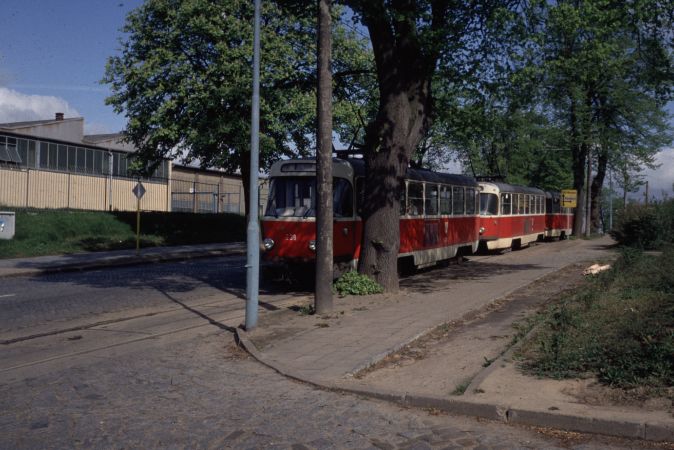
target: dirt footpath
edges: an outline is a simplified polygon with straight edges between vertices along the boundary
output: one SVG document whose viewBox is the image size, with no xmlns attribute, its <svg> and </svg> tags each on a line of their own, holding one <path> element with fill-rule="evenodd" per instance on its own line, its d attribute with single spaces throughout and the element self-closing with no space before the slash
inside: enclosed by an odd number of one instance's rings
<svg viewBox="0 0 674 450">
<path fill-rule="evenodd" d="M 373 367 L 357 375 L 357 384 L 392 390 L 404 385 L 406 390 L 417 394 L 446 395 L 462 395 L 473 379 L 507 350 L 522 331 L 513 326 L 559 296 L 583 283 L 582 269 L 584 265 L 575 264 L 549 275 L 456 321 L 445 324 L 385 359 Z"/>
</svg>

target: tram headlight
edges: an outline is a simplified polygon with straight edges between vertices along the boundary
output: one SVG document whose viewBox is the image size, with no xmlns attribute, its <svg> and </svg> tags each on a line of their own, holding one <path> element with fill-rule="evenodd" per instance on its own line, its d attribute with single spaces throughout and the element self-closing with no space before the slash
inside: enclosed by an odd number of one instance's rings
<svg viewBox="0 0 674 450">
<path fill-rule="evenodd" d="M 479 233 L 482 234 L 484 233 L 485 229 L 485 227 L 480 227 L 479 229 Z"/>
<path fill-rule="evenodd" d="M 316 250 L 316 241 L 314 240 L 310 240 L 308 246 L 311 251 L 315 252 Z"/>
<path fill-rule="evenodd" d="M 268 250 L 272 249 L 275 244 L 274 240 L 270 238 L 265 238 L 263 241 L 263 243 L 264 249 L 268 251 Z"/>
</svg>

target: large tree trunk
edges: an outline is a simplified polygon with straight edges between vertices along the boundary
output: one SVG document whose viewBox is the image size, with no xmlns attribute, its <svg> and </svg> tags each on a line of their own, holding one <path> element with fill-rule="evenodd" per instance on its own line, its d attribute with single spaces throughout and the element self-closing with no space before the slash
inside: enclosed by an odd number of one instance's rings
<svg viewBox="0 0 674 450">
<path fill-rule="evenodd" d="M 601 197 L 602 189 L 606 174 L 608 162 L 608 152 L 606 149 L 602 149 L 598 156 L 597 173 L 594 178 L 591 187 L 591 224 L 594 229 L 602 229 L 600 210 L 601 212 L 601 205 L 600 201 Z"/>
<path fill-rule="evenodd" d="M 404 179 L 412 153 L 420 141 L 424 133 L 429 92 L 430 81 L 410 81 L 406 88 L 384 93 L 381 97 L 378 119 L 368 127 L 366 141 L 366 165 L 367 169 L 366 190 L 364 209 L 364 228 L 360 259 L 360 272 L 369 275 L 382 285 L 387 292 L 394 292 L 398 290 L 397 260 L 400 240 L 399 228 L 400 206 L 400 198 L 404 188 Z"/>
<path fill-rule="evenodd" d="M 573 95 L 570 93 L 570 111 L 569 122 L 571 134 L 571 151 L 572 159 L 573 187 L 576 191 L 577 195 L 577 203 L 576 212 L 574 218 L 573 232 L 574 236 L 579 237 L 582 235 L 583 213 L 585 202 L 584 188 L 585 182 L 585 169 L 587 153 L 586 148 L 581 143 L 576 105 L 576 101 Z"/>
<path fill-rule="evenodd" d="M 396 292 L 398 288 L 397 260 L 400 241 L 399 223 L 400 211 L 400 195 L 404 187 L 403 180 L 413 153 L 429 127 L 431 108 L 431 80 L 439 54 L 424 48 L 417 34 L 416 22 L 420 14 L 415 4 L 402 2 L 391 6 L 397 14 L 388 14 L 383 1 L 376 2 L 369 0 L 357 5 L 363 15 L 363 20 L 369 31 L 374 53 L 379 89 L 379 106 L 377 116 L 367 127 L 365 142 L 365 154 L 367 175 L 364 211 L 364 227 L 359 264 L 359 271 L 372 277 L 381 284 L 386 292 Z M 440 24 L 444 23 L 446 8 L 433 7 L 433 26 L 440 32 Z"/>
</svg>

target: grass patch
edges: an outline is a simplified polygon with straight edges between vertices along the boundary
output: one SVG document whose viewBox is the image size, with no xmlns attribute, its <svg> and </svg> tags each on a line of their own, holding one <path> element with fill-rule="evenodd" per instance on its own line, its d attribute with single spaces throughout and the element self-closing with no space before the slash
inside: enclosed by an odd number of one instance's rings
<svg viewBox="0 0 674 450">
<path fill-rule="evenodd" d="M 0 258 L 24 257 L 57 254 L 64 254 L 87 251 L 101 251 L 136 248 L 136 216 L 134 212 L 99 212 L 64 210 L 20 210 L 16 210 L 16 233 L 14 239 L 0 242 Z M 149 247 L 163 245 L 183 245 L 218 242 L 228 242 L 245 240 L 245 220 L 242 216 L 227 214 L 201 214 L 145 212 L 141 214 L 141 247 Z"/>
<path fill-rule="evenodd" d="M 455 388 L 450 394 L 450 395 L 457 396 L 463 395 L 469 386 L 472 380 L 471 378 L 467 378 L 460 383 Z"/>
<path fill-rule="evenodd" d="M 659 256 L 650 256 L 632 249 L 625 249 L 611 270 L 603 273 L 578 290 L 565 296 L 540 314 L 536 322 L 540 324 L 535 336 L 524 342 L 519 354 L 521 365 L 526 371 L 541 376 L 556 378 L 595 377 L 606 385 L 628 389 L 645 386 L 654 391 L 672 397 L 674 384 L 674 249 L 669 247 Z M 524 332 L 528 324 L 522 327 Z"/>
</svg>

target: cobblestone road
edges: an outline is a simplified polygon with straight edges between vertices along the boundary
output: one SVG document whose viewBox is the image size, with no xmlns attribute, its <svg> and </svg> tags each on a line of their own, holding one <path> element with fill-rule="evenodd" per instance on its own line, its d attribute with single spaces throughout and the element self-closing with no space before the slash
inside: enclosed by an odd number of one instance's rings
<svg viewBox="0 0 674 450">
<path fill-rule="evenodd" d="M 0 448 L 277 448 L 281 449 L 336 448 L 421 449 L 432 448 L 607 448 L 630 447 L 630 442 L 566 434 L 545 434 L 533 430 L 416 410 L 342 394 L 322 391 L 287 379 L 249 359 L 234 347 L 231 334 L 213 328 L 151 344 L 120 356 L 97 357 L 63 370 L 36 372 L 33 377 L 9 384 L 0 384 Z"/>
</svg>

